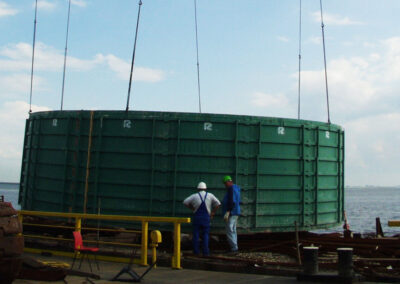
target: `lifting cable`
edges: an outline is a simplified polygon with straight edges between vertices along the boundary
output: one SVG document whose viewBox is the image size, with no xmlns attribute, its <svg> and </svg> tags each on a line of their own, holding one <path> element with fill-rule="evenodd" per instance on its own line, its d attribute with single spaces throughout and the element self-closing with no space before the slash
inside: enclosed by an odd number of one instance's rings
<svg viewBox="0 0 400 284">
<path fill-rule="evenodd" d="M 199 109 L 199 113 L 201 113 L 201 100 L 200 81 L 200 77 L 199 60 L 199 56 L 198 37 L 198 33 L 197 14 L 197 0 L 194 0 L 194 4 L 195 20 L 195 28 L 196 42 L 196 46 L 197 64 L 197 73 L 198 91 L 198 97 Z"/>
<path fill-rule="evenodd" d="M 139 0 L 138 6 L 139 4 L 138 12 L 136 28 L 134 44 L 132 58 L 130 74 L 130 77 L 128 91 L 127 99 L 126 110 L 127 112 L 129 109 L 129 105 L 131 88 L 133 71 L 134 63 L 135 59 L 136 47 L 138 32 L 139 23 L 140 17 L 141 8 L 142 4 L 142 0 Z"/>
<path fill-rule="evenodd" d="M 33 112 L 32 111 L 32 99 L 33 83 L 33 79 L 34 63 L 35 45 L 36 39 L 36 35 L 37 17 L 37 0 L 35 2 L 35 9 L 34 28 L 33 38 L 32 51 L 32 58 L 31 71 L 31 75 L 30 94 L 30 102 L 29 113 Z"/>
<path fill-rule="evenodd" d="M 64 59 L 63 74 L 62 87 L 61 100 L 61 104 L 60 109 L 62 112 L 63 108 L 64 91 L 65 81 L 66 64 L 67 54 L 68 40 L 69 30 L 70 14 L 71 0 L 69 0 L 68 13 L 67 21 L 66 36 L 65 48 Z"/>
<path fill-rule="evenodd" d="M 302 27 L 302 0 L 299 0 L 299 42 L 298 67 L 298 119 L 300 119 L 300 112 L 301 94 L 301 45 Z"/>
<path fill-rule="evenodd" d="M 323 42 L 323 49 L 324 59 L 325 77 L 326 95 L 327 102 L 327 106 L 328 122 L 330 125 L 330 116 L 329 103 L 328 84 L 327 73 L 326 58 L 325 39 L 324 32 L 323 13 L 322 4 L 322 0 L 320 0 L 321 21 L 322 38 Z"/>
</svg>

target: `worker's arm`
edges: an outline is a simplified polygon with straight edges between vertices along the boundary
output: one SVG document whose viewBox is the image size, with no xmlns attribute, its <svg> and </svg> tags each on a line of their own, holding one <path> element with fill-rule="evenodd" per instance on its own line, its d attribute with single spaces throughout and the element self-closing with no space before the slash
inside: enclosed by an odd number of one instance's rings
<svg viewBox="0 0 400 284">
<path fill-rule="evenodd" d="M 211 220 L 214 216 L 216 212 L 220 206 L 220 204 L 216 206 L 215 206 L 212 211 L 210 216 L 211 218 Z"/>
<path fill-rule="evenodd" d="M 194 211 L 195 208 L 194 207 L 192 203 L 193 195 L 190 196 L 183 201 L 183 203 L 185 206 L 193 211 Z"/>
<path fill-rule="evenodd" d="M 184 203 L 185 206 L 193 211 L 194 211 L 194 208 L 192 204 L 186 204 Z"/>
</svg>

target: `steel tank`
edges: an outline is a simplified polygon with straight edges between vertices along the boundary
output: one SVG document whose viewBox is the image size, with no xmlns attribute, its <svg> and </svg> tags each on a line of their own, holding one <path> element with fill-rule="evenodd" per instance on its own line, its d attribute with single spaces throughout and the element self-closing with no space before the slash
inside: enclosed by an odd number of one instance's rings
<svg viewBox="0 0 400 284">
<path fill-rule="evenodd" d="M 20 187 L 20 202 L 22 209 L 30 210 L 64 212 L 79 212 L 147 216 L 168 216 L 187 217 L 192 214 L 181 204 L 185 198 L 196 191 L 197 182 L 203 181 L 207 183 L 208 189 L 222 201 L 225 191 L 222 181 L 223 175 L 231 175 L 235 183 L 241 187 L 242 215 L 239 219 L 238 232 L 244 234 L 260 232 L 294 231 L 296 221 L 300 231 L 338 226 L 343 221 L 344 203 L 344 131 L 340 126 L 321 122 L 269 117 L 170 112 L 128 111 L 50 111 L 31 113 L 26 125 Z M 220 211 L 212 222 L 212 232 L 221 234 L 224 230 L 224 225 Z M 191 230 L 189 225 L 182 230 Z"/>
</svg>

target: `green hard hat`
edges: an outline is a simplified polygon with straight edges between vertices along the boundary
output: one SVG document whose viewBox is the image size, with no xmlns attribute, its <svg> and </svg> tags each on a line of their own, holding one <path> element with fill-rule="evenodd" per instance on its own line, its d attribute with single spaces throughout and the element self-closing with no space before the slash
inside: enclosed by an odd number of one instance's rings
<svg viewBox="0 0 400 284">
<path fill-rule="evenodd" d="M 224 176 L 223 181 L 223 183 L 225 183 L 229 181 L 232 181 L 232 178 L 228 175 L 226 176 Z"/>
</svg>

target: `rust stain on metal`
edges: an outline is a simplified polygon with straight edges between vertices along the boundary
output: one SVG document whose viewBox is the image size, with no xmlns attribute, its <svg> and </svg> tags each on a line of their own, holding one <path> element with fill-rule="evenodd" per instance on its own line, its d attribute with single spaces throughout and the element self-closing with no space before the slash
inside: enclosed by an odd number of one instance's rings
<svg viewBox="0 0 400 284">
<path fill-rule="evenodd" d="M 1 283 L 11 283 L 17 276 L 20 270 L 22 263 L 21 254 L 23 253 L 24 243 L 24 237 L 18 234 L 22 233 L 22 226 L 19 221 L 17 215 L 16 217 L 17 212 L 9 202 L 0 201 L 0 267 Z"/>
</svg>

